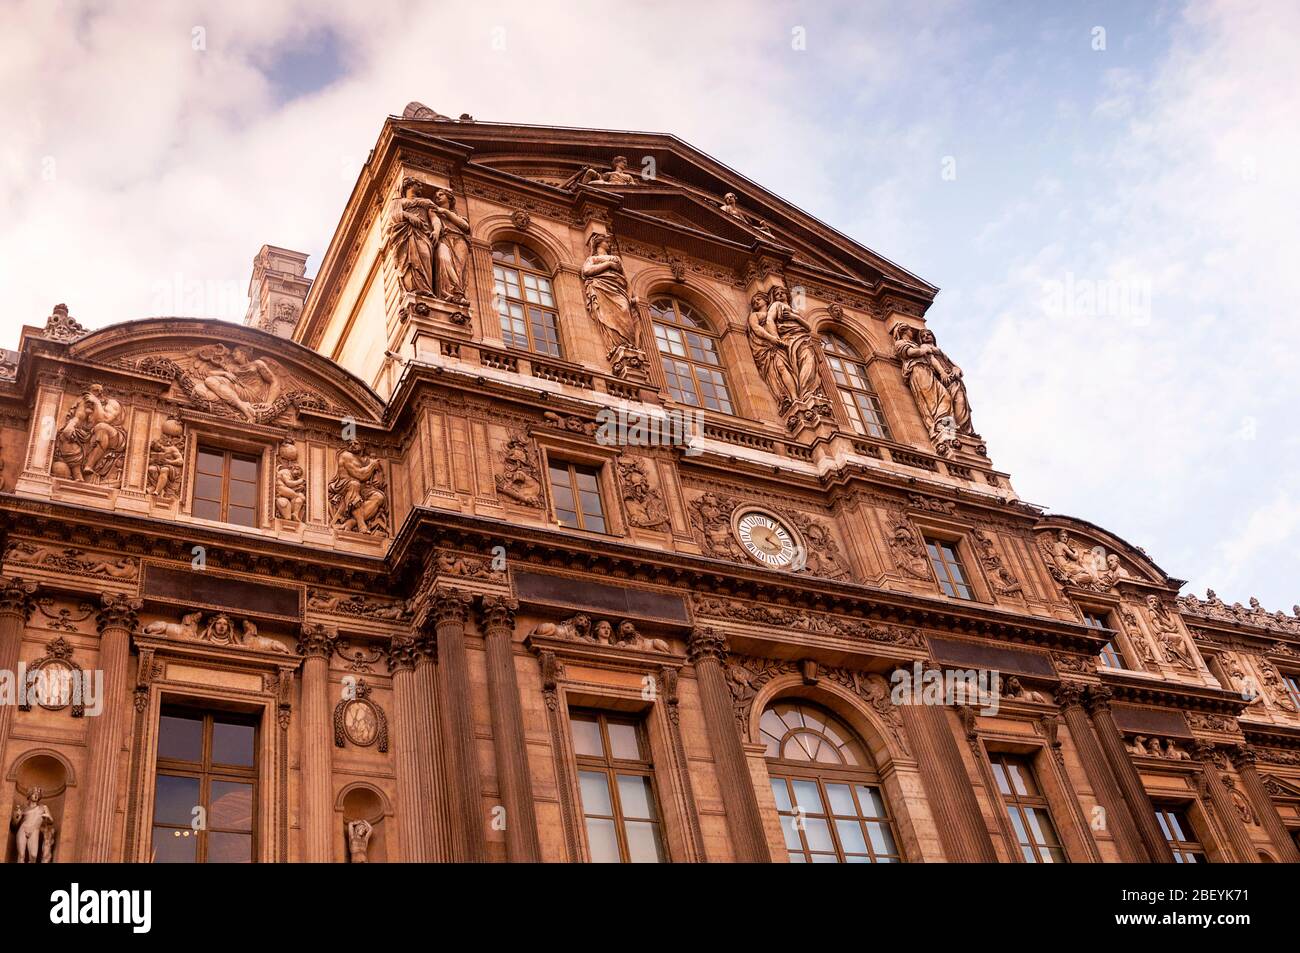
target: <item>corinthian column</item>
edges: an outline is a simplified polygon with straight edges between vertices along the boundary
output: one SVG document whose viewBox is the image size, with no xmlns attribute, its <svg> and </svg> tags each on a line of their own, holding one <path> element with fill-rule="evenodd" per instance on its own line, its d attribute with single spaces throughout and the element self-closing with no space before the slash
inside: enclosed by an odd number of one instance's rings
<svg viewBox="0 0 1300 953">
<path fill-rule="evenodd" d="M 430 828 L 430 803 L 424 780 L 425 774 L 424 762 L 429 756 L 428 740 L 421 729 L 420 700 L 416 682 L 415 669 L 421 653 L 416 640 L 407 635 L 392 638 L 389 648 L 388 666 L 392 681 L 394 704 L 393 726 L 398 797 L 401 813 L 398 826 L 401 857 L 406 862 L 432 861 L 429 850 L 432 840 Z"/>
<path fill-rule="evenodd" d="M 517 601 L 503 596 L 483 596 L 481 621 L 486 645 L 488 690 L 499 789 L 505 810 L 505 829 L 508 860 L 513 861 L 540 862 L 540 846 L 528 762 L 523 719 L 513 655 L 513 641 Z"/>
<path fill-rule="evenodd" d="M 12 673 L 16 677 L 23 633 L 33 607 L 33 596 L 36 590 L 36 585 L 16 577 L 0 577 L 0 672 Z M 14 704 L 2 704 L 0 708 L 0 751 L 7 740 Z"/>
<path fill-rule="evenodd" d="M 728 827 L 733 841 L 734 859 L 739 862 L 770 862 L 771 858 L 753 782 L 738 732 L 730 694 L 723 669 L 723 662 L 729 650 L 725 638 L 713 629 L 696 628 L 688 641 L 688 658 L 695 669 L 707 732 L 715 763 Z"/>
<path fill-rule="evenodd" d="M 424 800 L 424 840 L 420 855 L 439 863 L 452 860 L 451 817 L 441 734 L 437 680 L 438 676 L 436 632 L 422 621 L 415 629 L 415 703 L 418 709 L 420 773 L 420 782 Z"/>
<path fill-rule="evenodd" d="M 926 704 L 919 700 L 895 706 L 903 718 L 904 730 L 915 754 L 923 784 L 948 862 L 995 863 L 997 858 L 988 829 L 947 717 L 945 705 Z M 920 696 L 919 686 L 914 695 Z"/>
<path fill-rule="evenodd" d="M 142 606 L 140 600 L 114 593 L 103 593 L 96 624 L 100 635 L 99 667 L 103 672 L 103 706 L 100 715 L 90 719 L 87 737 L 88 762 L 82 800 L 80 834 L 81 842 L 80 861 L 103 863 L 111 860 L 123 737 L 128 720 L 129 683 L 127 671 L 129 662 L 130 637 L 138 623 L 137 613 Z"/>
<path fill-rule="evenodd" d="M 320 624 L 302 627 L 297 648 L 303 658 L 301 684 L 302 804 L 303 860 L 313 863 L 329 863 L 332 859 L 332 842 L 331 819 L 333 814 L 331 774 L 331 711 L 328 683 L 329 659 L 334 649 L 336 634 Z"/>
<path fill-rule="evenodd" d="M 472 700 L 465 635 L 465 628 L 471 597 L 454 588 L 439 588 L 431 594 L 429 609 L 436 623 L 440 699 L 445 702 L 441 714 L 443 744 L 451 806 L 453 860 L 465 862 L 484 862 L 488 858 L 472 710 Z"/>
<path fill-rule="evenodd" d="M 1159 863 L 1174 863 L 1172 851 L 1156 820 L 1155 809 L 1125 746 L 1110 708 L 1111 690 L 1105 686 L 1095 685 L 1089 689 L 1087 700 L 1104 754 L 1119 785 L 1122 796 L 1127 805 L 1151 861 Z"/>
<path fill-rule="evenodd" d="M 1227 835 L 1237 860 L 1244 863 L 1256 862 L 1258 857 L 1252 840 L 1220 774 L 1220 765 L 1227 766 L 1227 757 L 1211 743 L 1198 739 L 1194 744 L 1194 753 L 1201 763 L 1206 790 L 1221 827 Z"/>
<path fill-rule="evenodd" d="M 1062 682 L 1056 693 L 1056 698 L 1091 788 L 1105 812 L 1106 823 L 1123 862 L 1149 862 L 1150 858 L 1130 812 L 1083 706 L 1084 685 L 1077 682 Z"/>
<path fill-rule="evenodd" d="M 1229 751 L 1229 755 L 1245 787 L 1247 797 L 1278 852 L 1280 861 L 1288 863 L 1300 863 L 1300 852 L 1284 824 L 1256 768 L 1256 753 L 1253 747 L 1246 745 L 1238 745 Z"/>
</svg>

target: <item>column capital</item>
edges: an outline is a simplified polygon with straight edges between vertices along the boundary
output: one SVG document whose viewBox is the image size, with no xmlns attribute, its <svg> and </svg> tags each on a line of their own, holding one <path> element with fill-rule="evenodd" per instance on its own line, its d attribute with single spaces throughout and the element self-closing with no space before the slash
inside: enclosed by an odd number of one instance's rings
<svg viewBox="0 0 1300 953">
<path fill-rule="evenodd" d="M 32 611 L 34 604 L 34 597 L 37 587 L 35 583 L 26 581 L 18 577 L 6 577 L 0 576 L 0 614 L 10 614 L 19 616 L 26 622 Z"/>
<path fill-rule="evenodd" d="M 1228 748 L 1228 755 L 1234 767 L 1240 770 L 1245 767 L 1253 767 L 1257 760 L 1257 750 L 1250 744 L 1238 744 Z"/>
<path fill-rule="evenodd" d="M 716 630 L 708 627 L 697 627 L 692 632 L 688 641 L 688 660 L 694 665 L 705 659 L 713 659 L 721 663 L 725 660 L 729 650 L 729 646 L 725 636 Z"/>
<path fill-rule="evenodd" d="M 101 594 L 101 605 L 97 615 L 97 631 L 101 634 L 108 628 L 120 628 L 130 632 L 134 631 L 138 623 L 138 613 L 143 605 L 141 600 L 118 593 L 106 592 Z"/>
<path fill-rule="evenodd" d="M 305 657 L 320 657 L 328 659 L 333 652 L 338 638 L 337 631 L 319 623 L 302 625 L 297 642 L 297 653 Z"/>
<path fill-rule="evenodd" d="M 1087 706 L 1089 711 L 1095 714 L 1099 712 L 1110 712 L 1110 705 L 1113 694 L 1112 690 L 1106 685 L 1095 684 L 1089 686 L 1087 692 Z"/>
<path fill-rule="evenodd" d="M 496 629 L 505 629 L 513 632 L 515 625 L 515 615 L 519 607 L 519 603 L 516 599 L 503 595 L 484 595 L 481 600 L 480 611 L 480 621 L 485 631 Z"/>
<path fill-rule="evenodd" d="M 395 674 L 402 671 L 413 671 L 422 654 L 421 650 L 415 639 L 409 636 L 394 636 L 388 648 L 387 663 L 390 674 Z"/>
<path fill-rule="evenodd" d="M 438 587 L 429 596 L 428 614 L 438 626 L 447 623 L 458 623 L 463 625 L 467 619 L 473 596 L 454 587 Z"/>
<path fill-rule="evenodd" d="M 1075 681 L 1062 681 L 1057 687 L 1055 695 L 1056 703 L 1063 711 L 1070 708 L 1083 706 L 1086 689 L 1085 684 Z"/>
</svg>

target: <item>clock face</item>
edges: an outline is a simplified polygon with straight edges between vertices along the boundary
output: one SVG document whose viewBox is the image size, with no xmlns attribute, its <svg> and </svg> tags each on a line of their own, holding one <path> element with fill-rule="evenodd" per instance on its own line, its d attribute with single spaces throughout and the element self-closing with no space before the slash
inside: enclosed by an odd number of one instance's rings
<svg viewBox="0 0 1300 953">
<path fill-rule="evenodd" d="M 790 531 L 779 521 L 761 512 L 749 512 L 741 516 L 736 525 L 737 535 L 747 552 L 760 563 L 775 568 L 785 568 L 795 561 L 799 547 Z"/>
<path fill-rule="evenodd" d="M 378 733 L 378 726 L 376 714 L 369 704 L 359 701 L 354 701 L 344 710 L 344 726 L 348 737 L 355 744 L 362 746 L 367 746 L 374 742 Z"/>
</svg>

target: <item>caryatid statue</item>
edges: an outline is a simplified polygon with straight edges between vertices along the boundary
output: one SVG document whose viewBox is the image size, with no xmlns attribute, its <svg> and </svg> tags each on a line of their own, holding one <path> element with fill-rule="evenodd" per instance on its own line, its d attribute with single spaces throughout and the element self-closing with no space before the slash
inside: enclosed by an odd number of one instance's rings
<svg viewBox="0 0 1300 953">
<path fill-rule="evenodd" d="M 11 823 L 15 828 L 16 862 L 23 863 L 51 862 L 54 847 L 55 827 L 54 819 L 48 807 L 41 803 L 44 793 L 41 787 L 35 786 L 26 793 L 26 803 L 15 804 Z"/>
<path fill-rule="evenodd" d="M 944 451 L 959 443 L 960 435 L 974 433 L 961 369 L 938 348 L 933 333 L 926 329 L 918 329 L 901 321 L 891 327 L 895 354 L 903 364 L 903 373 L 938 450 Z"/>
<path fill-rule="evenodd" d="M 429 295 L 434 295 L 434 270 L 435 254 L 444 226 L 436 202 L 424 196 L 424 184 L 418 179 L 408 176 L 401 181 L 398 196 L 390 202 L 385 227 L 385 242 L 389 250 L 393 267 L 404 291 Z"/>
<path fill-rule="evenodd" d="M 581 268 L 587 311 L 600 329 L 614 373 L 620 377 L 627 376 L 629 371 L 642 371 L 647 357 L 642 347 L 641 323 L 636 299 L 631 296 L 621 257 L 616 253 L 609 235 L 595 231 L 588 240 L 589 255 Z"/>
<path fill-rule="evenodd" d="M 457 303 L 466 303 L 466 274 L 470 253 L 469 239 L 470 225 L 468 220 L 457 212 L 455 196 L 447 189 L 437 189 L 434 194 L 434 213 L 441 222 L 441 227 L 435 250 L 435 292 L 437 297 Z"/>
<path fill-rule="evenodd" d="M 829 414 L 830 408 L 820 380 L 817 361 L 817 348 L 810 323 L 791 304 L 789 292 L 782 284 L 776 284 L 767 292 L 756 292 L 751 297 L 751 308 L 747 324 L 748 337 L 755 362 L 767 385 L 777 399 L 780 413 L 804 416 L 810 413 L 815 417 Z"/>
</svg>

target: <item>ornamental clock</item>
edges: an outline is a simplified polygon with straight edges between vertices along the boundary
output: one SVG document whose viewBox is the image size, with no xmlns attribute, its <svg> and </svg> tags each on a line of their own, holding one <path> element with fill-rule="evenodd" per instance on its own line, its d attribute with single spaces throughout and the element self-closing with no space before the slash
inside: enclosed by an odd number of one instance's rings
<svg viewBox="0 0 1300 953">
<path fill-rule="evenodd" d="M 751 510 L 741 514 L 736 523 L 735 530 L 737 537 L 748 554 L 762 565 L 781 569 L 790 567 L 798 562 L 802 547 L 790 529 L 778 519 L 762 511 Z"/>
</svg>

